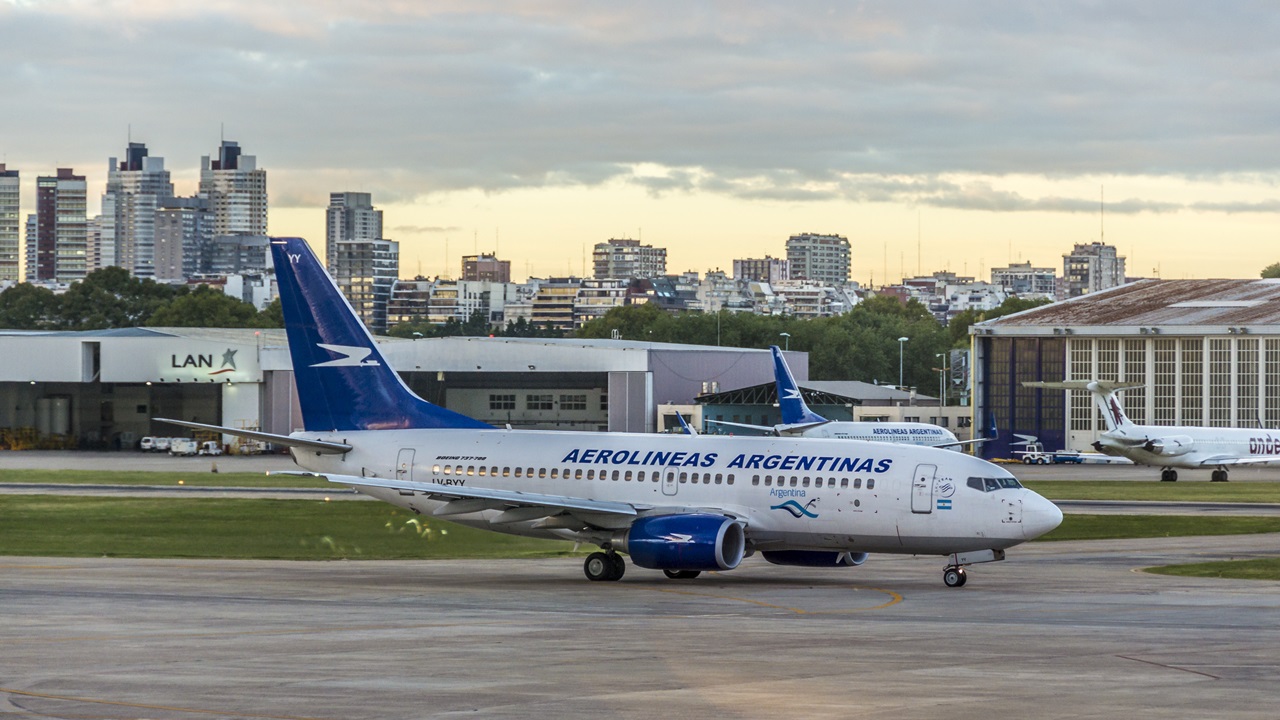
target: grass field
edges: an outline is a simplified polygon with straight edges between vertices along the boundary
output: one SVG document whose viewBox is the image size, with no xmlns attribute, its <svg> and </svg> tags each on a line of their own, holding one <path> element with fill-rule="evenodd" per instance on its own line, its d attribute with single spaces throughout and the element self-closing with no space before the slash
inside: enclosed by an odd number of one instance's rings
<svg viewBox="0 0 1280 720">
<path fill-rule="evenodd" d="M 0 495 L 0 555 L 292 559 L 306 560 L 339 559 L 464 558 L 552 556 L 570 553 L 571 543 L 529 539 L 469 528 L 433 518 L 421 517 L 385 503 L 249 499 L 120 498 L 68 496 Z M 1073 540 L 1241 534 L 1280 532 L 1280 518 L 1093 515 L 1067 515 L 1062 526 L 1042 540 Z"/>
<path fill-rule="evenodd" d="M 1245 560 L 1198 563 L 1147 568 L 1146 572 L 1158 574 L 1178 576 L 1280 581 L 1280 557 Z"/>
<path fill-rule="evenodd" d="M 1110 539 L 1222 535 L 1270 533 L 1280 533 L 1280 518 L 1223 516 L 1209 517 L 1166 515 L 1094 515 L 1070 514 L 1065 516 L 1062 525 L 1039 540 L 1048 541 Z"/>
<path fill-rule="evenodd" d="M 572 543 L 522 538 L 468 528 L 437 519 L 421 517 L 385 503 L 294 500 L 116 498 L 0 495 L 0 555 L 329 560 L 335 559 L 466 558 L 556 556 L 570 553 Z"/>
<path fill-rule="evenodd" d="M 179 484 L 212 487 L 334 487 L 331 483 L 319 478 L 282 475 L 267 475 L 263 473 L 213 473 L 205 468 L 199 471 L 183 472 L 58 470 L 20 470 L 12 469 L 0 470 L 0 483 L 96 484 L 119 485 L 175 486 Z"/>
<path fill-rule="evenodd" d="M 1264 482 L 1238 483 L 1178 483 L 1115 481 L 1050 481 L 1024 481 L 1024 485 L 1052 500 L 1176 501 L 1199 502 L 1280 503 L 1280 483 Z"/>
</svg>

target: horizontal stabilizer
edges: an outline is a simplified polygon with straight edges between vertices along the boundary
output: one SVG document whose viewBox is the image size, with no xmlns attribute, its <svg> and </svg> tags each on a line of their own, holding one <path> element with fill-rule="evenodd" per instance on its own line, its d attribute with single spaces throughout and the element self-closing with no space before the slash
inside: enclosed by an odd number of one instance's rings
<svg viewBox="0 0 1280 720">
<path fill-rule="evenodd" d="M 1145 387 L 1143 384 L 1128 384 L 1117 382 L 1085 380 L 1071 380 L 1054 382 L 1044 381 L 1023 381 L 1022 386 L 1030 388 L 1076 390 L 1103 393 L 1120 391 Z"/>
<path fill-rule="evenodd" d="M 310 440 L 287 435 L 282 435 L 257 431 L 233 428 L 173 419 L 161 418 L 153 418 L 158 421 L 198 430 L 212 431 L 234 436 L 267 442 L 288 447 L 298 447 L 305 448 L 321 454 L 339 454 L 351 451 L 351 446 L 346 444 L 316 440 Z"/>
</svg>

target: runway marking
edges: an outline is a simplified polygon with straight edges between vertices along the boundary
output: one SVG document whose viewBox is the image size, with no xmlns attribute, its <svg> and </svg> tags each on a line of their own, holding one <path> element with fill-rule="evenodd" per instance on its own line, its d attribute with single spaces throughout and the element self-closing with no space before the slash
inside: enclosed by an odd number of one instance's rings
<svg viewBox="0 0 1280 720">
<path fill-rule="evenodd" d="M 1221 677 L 1200 671 L 1169 665 L 1153 661 L 1122 655 L 1117 655 L 1116 657 L 1168 669 L 1195 674 L 1218 680 L 1222 679 Z"/>
<path fill-rule="evenodd" d="M 222 710 L 218 710 L 126 702 L 74 696 L 67 696 L 26 691 L 0 687 L 0 693 L 26 697 L 122 707 L 193 714 L 214 715 L 226 717 L 249 718 L 272 720 L 321 720 L 323 719 L 307 716 L 296 716 L 244 713 Z"/>
<path fill-rule="evenodd" d="M 838 610 L 818 610 L 812 611 L 769 603 L 762 601 L 711 593 L 680 590 L 664 588 L 641 588 L 657 592 L 695 597 L 702 597 L 750 604 L 771 609 L 783 610 L 800 615 L 816 615 L 843 614 L 875 610 L 886 608 L 903 601 L 903 596 L 890 590 L 857 586 L 835 586 L 844 589 L 851 589 L 856 591 L 867 590 L 882 593 L 891 597 L 888 601 L 875 606 L 863 608 L 853 608 Z"/>
</svg>

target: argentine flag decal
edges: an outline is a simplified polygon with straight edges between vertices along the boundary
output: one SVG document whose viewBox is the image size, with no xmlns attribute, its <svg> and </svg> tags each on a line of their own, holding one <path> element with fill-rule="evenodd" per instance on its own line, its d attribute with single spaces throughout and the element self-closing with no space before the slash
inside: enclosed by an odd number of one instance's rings
<svg viewBox="0 0 1280 720">
<path fill-rule="evenodd" d="M 937 510 L 948 510 L 952 509 L 952 499 L 937 499 Z"/>
</svg>

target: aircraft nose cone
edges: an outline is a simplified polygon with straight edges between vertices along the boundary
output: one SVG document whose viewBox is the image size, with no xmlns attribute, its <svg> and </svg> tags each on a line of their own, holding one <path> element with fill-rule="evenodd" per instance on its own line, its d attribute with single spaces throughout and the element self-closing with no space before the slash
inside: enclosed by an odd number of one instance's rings
<svg viewBox="0 0 1280 720">
<path fill-rule="evenodd" d="M 1031 496 L 1024 501 L 1024 511 L 1023 526 L 1024 536 L 1029 540 L 1043 535 L 1057 528 L 1063 520 L 1063 514 L 1057 506 L 1045 498 L 1035 493 L 1031 493 Z"/>
</svg>

